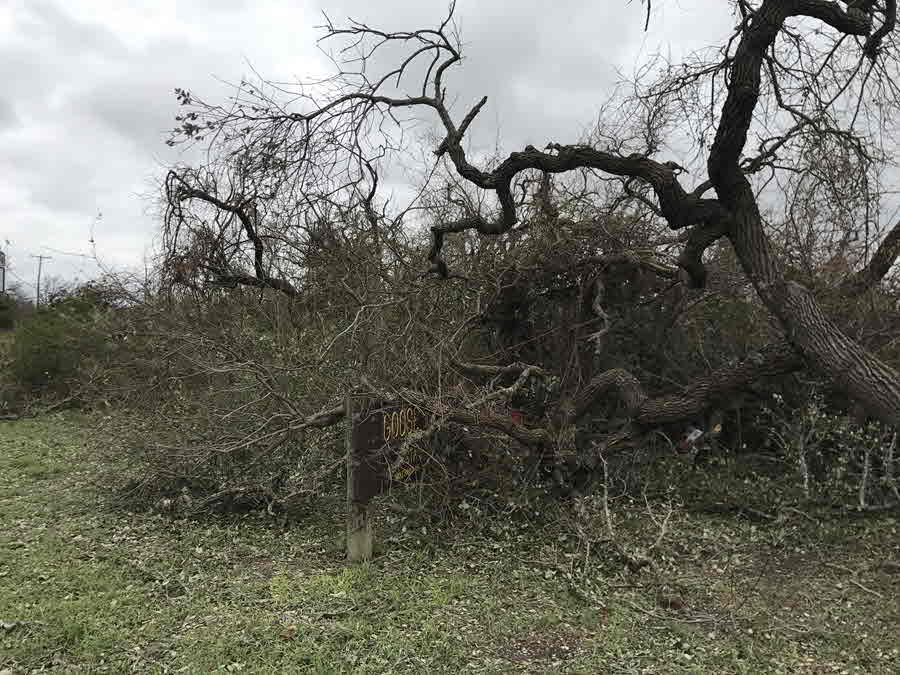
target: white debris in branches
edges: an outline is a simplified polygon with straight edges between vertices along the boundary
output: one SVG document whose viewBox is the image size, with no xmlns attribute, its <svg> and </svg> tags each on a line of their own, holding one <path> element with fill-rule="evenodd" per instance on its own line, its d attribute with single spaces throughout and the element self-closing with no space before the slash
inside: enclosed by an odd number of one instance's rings
<svg viewBox="0 0 900 675">
<path fill-rule="evenodd" d="M 603 347 L 603 338 L 609 330 L 610 326 L 609 316 L 605 311 L 603 307 L 603 302 L 605 298 L 605 285 L 602 280 L 599 275 L 595 282 L 594 295 L 592 303 L 592 310 L 596 316 L 602 320 L 602 327 L 597 331 L 587 336 L 586 340 L 595 344 L 595 354 L 600 354 Z"/>
</svg>

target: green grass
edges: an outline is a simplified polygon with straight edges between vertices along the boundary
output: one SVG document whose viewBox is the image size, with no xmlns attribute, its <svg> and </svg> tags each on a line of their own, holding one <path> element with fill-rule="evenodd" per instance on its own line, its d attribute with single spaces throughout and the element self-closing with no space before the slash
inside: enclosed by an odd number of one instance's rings
<svg viewBox="0 0 900 675">
<path fill-rule="evenodd" d="M 897 557 L 898 527 L 893 519 L 811 521 L 799 515 L 768 527 L 676 509 L 654 571 L 629 575 L 600 541 L 587 559 L 577 537 L 532 525 L 460 527 L 449 532 L 380 520 L 381 555 L 367 565 L 351 567 L 341 558 L 339 500 L 310 520 L 279 527 L 263 514 L 197 521 L 113 510 L 96 486 L 99 469 L 86 436 L 98 420 L 71 414 L 0 424 L 0 672 L 474 673 L 886 673 L 899 672 L 900 576 L 882 561 Z M 620 520 L 622 537 L 637 536 L 642 520 Z"/>
</svg>

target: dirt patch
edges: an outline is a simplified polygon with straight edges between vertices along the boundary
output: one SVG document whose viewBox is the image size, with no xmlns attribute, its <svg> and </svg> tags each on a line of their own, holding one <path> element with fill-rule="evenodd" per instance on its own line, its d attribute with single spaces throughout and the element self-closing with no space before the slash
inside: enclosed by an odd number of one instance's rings
<svg viewBox="0 0 900 675">
<path fill-rule="evenodd" d="M 563 631 L 561 632 L 530 632 L 514 640 L 508 645 L 498 650 L 498 655 L 507 660 L 517 662 L 536 660 L 551 660 L 556 661 L 569 659 L 577 654 L 583 635 L 573 631 Z"/>
</svg>

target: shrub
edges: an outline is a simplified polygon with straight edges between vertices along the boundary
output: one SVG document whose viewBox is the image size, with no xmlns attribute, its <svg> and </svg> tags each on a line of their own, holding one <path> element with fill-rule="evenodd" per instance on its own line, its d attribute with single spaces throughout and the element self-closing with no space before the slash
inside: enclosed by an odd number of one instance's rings
<svg viewBox="0 0 900 675">
<path fill-rule="evenodd" d="M 873 503 L 891 503 L 899 493 L 896 477 L 896 436 L 893 430 L 874 422 L 862 425 L 854 421 L 847 415 L 828 408 L 820 395 L 815 395 L 801 409 L 791 410 L 776 400 L 773 406 L 765 409 L 757 423 L 770 425 L 776 447 L 795 469 L 804 499 L 821 498 L 833 501 L 855 501 L 863 509 Z"/>
<path fill-rule="evenodd" d="M 15 323 L 16 303 L 13 298 L 5 294 L 0 294 L 0 331 L 8 331 L 13 329 Z"/>
<path fill-rule="evenodd" d="M 90 296 L 74 294 L 62 299 L 20 322 L 13 341 L 11 357 L 11 371 L 22 392 L 31 396 L 51 393 L 64 396 L 72 393 L 74 381 L 85 358 L 97 354 L 103 350 L 104 338 L 96 328 L 98 311 Z"/>
</svg>

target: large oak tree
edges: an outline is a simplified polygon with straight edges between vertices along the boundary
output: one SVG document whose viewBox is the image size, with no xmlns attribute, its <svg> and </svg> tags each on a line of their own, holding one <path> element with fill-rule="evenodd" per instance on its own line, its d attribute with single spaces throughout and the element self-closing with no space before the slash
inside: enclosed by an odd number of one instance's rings
<svg viewBox="0 0 900 675">
<path fill-rule="evenodd" d="M 329 222 L 362 213 L 362 227 L 371 226 L 377 261 L 411 209 L 389 215 L 379 200 L 379 173 L 398 149 L 407 146 L 407 122 L 431 116 L 439 131 L 433 161 L 445 164 L 475 199 L 446 198 L 448 208 L 430 227 L 430 244 L 422 270 L 451 284 L 455 276 L 446 242 L 467 233 L 489 238 L 517 232 L 528 225 L 522 213 L 531 203 L 550 226 L 564 221 L 549 199 L 549 177 L 579 173 L 615 179 L 615 196 L 644 208 L 673 231 L 680 250 L 675 268 L 629 251 L 586 253 L 571 265 L 628 265 L 698 288 L 708 282 L 703 254 L 723 241 L 729 242 L 748 281 L 782 330 L 781 339 L 743 362 L 713 371 L 678 393 L 650 397 L 636 376 L 622 367 L 606 370 L 564 392 L 545 429 L 522 429 L 502 418 L 474 417 L 464 410 L 444 411 L 448 419 L 497 427 L 526 444 L 558 443 L 600 397 L 620 396 L 624 423 L 616 438 L 699 414 L 756 379 L 810 367 L 822 373 L 882 422 L 900 428 L 900 373 L 852 338 L 786 267 L 760 206 L 761 186 L 789 185 L 791 175 L 812 176 L 831 184 L 831 203 L 856 200 L 867 213 L 873 207 L 868 194 L 837 196 L 847 175 L 865 178 L 886 155 L 875 156 L 874 132 L 900 105 L 897 86 L 896 1 L 740 0 L 730 3 L 738 22 L 716 57 L 669 67 L 633 97 L 645 109 L 643 142 L 636 152 L 625 142 L 548 143 L 541 149 L 530 146 L 485 163 L 467 154 L 465 136 L 489 101 L 485 96 L 461 112 L 450 103 L 449 82 L 462 57 L 451 11 L 436 28 L 389 32 L 353 20 L 344 27 L 328 22 L 324 39 L 346 41 L 334 79 L 290 89 L 289 104 L 276 97 L 283 88 L 243 82 L 229 106 L 210 105 L 182 90 L 176 90 L 185 110 L 173 140 L 208 140 L 218 159 L 206 166 L 174 168 L 167 177 L 167 240 L 177 277 L 183 281 L 198 271 L 219 285 L 268 288 L 294 298 L 303 295 L 306 260 L 286 262 L 284 247 L 302 248 L 284 230 L 284 222 L 303 221 L 304 243 L 327 246 Z M 848 299 L 879 285 L 900 254 L 900 223 L 842 275 L 836 290 Z M 705 173 L 691 187 L 683 184 L 685 170 L 660 151 L 661 117 L 675 108 L 688 115 Z M 472 377 L 512 376 L 520 381 L 545 375 L 538 363 L 456 364 Z M 186 245 L 190 208 L 202 209 L 216 225 Z M 867 221 L 845 224 L 845 244 L 865 229 L 867 247 L 872 238 Z M 397 59 L 375 78 L 371 74 L 385 52 Z M 522 198 L 529 185 L 541 184 L 532 203 Z M 860 110 L 882 110 L 862 125 Z M 429 402 L 412 390 L 404 394 L 424 406 Z M 713 121 L 705 124 L 704 106 L 714 106 Z M 598 290 L 594 310 L 602 314 L 602 290 Z M 402 93 L 410 80 L 416 81 L 416 94 Z M 249 250 L 249 264 L 241 264 L 240 251 Z"/>
</svg>

